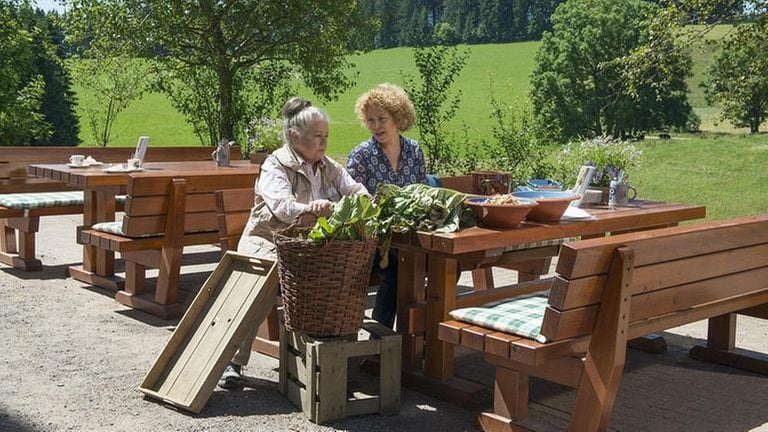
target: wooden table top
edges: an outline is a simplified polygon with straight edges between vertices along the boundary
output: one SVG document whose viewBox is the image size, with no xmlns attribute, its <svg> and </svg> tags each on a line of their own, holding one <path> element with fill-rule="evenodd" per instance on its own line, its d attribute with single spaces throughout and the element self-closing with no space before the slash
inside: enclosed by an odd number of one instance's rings
<svg viewBox="0 0 768 432">
<path fill-rule="evenodd" d="M 706 210 L 704 206 L 641 200 L 636 200 L 630 206 L 613 209 L 606 207 L 582 207 L 596 219 L 591 219 L 548 222 L 525 221 L 517 228 L 492 228 L 476 226 L 452 233 L 418 232 L 409 236 L 399 236 L 393 241 L 394 245 L 417 247 L 428 252 L 452 255 L 500 249 L 515 245 L 552 239 L 593 235 L 616 231 L 633 230 L 682 222 L 705 217 Z"/>
<path fill-rule="evenodd" d="M 124 186 L 128 184 L 129 176 L 177 176 L 187 174 L 200 174 L 201 172 L 224 175 L 258 174 L 260 170 L 260 165 L 243 160 L 232 161 L 229 167 L 218 167 L 215 161 L 146 162 L 143 166 L 144 171 L 136 172 L 108 172 L 104 170 L 107 165 L 82 168 L 73 168 L 65 164 L 33 164 L 28 167 L 29 174 L 39 177 L 60 181 L 71 186 L 87 189 L 103 187 Z"/>
</svg>

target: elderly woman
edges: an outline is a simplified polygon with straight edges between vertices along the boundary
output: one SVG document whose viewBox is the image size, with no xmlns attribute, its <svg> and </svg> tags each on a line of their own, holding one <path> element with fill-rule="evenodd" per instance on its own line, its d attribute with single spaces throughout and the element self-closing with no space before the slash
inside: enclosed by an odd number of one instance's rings
<svg viewBox="0 0 768 432">
<path fill-rule="evenodd" d="M 404 186 L 415 183 L 427 183 L 424 154 L 416 141 L 402 135 L 403 132 L 411 128 L 415 122 L 415 111 L 413 105 L 405 91 L 396 85 L 386 83 L 378 86 L 362 95 L 357 101 L 355 110 L 363 125 L 372 133 L 372 137 L 356 146 L 349 155 L 347 169 L 355 180 L 363 184 L 370 193 L 374 194 L 380 182 Z M 373 268 L 381 279 L 372 317 L 388 327 L 393 327 L 396 311 L 397 277 L 397 256 L 394 250 L 390 249 L 389 264 L 386 269 L 380 269 L 378 253 Z"/>
<path fill-rule="evenodd" d="M 284 127 L 284 146 L 274 152 L 262 165 L 260 175 L 255 187 L 256 199 L 247 224 L 238 245 L 238 252 L 265 258 L 276 259 L 276 249 L 272 241 L 272 232 L 285 227 L 302 213 L 310 212 L 318 216 L 327 216 L 332 212 L 334 203 L 344 196 L 367 193 L 366 189 L 352 178 L 342 165 L 325 155 L 328 143 L 329 119 L 325 112 L 311 105 L 309 101 L 296 97 L 287 101 L 283 107 Z M 235 388 L 241 385 L 240 369 L 249 361 L 251 343 L 256 329 L 245 338 L 239 350 L 226 370 L 219 384 L 223 388 Z"/>
</svg>

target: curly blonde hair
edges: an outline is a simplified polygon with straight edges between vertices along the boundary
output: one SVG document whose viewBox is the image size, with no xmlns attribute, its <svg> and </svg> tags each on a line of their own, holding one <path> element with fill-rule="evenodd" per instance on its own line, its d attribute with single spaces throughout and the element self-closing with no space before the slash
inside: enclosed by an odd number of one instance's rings
<svg viewBox="0 0 768 432">
<path fill-rule="evenodd" d="M 366 118 L 368 110 L 372 108 L 378 108 L 384 110 L 390 114 L 398 128 L 401 132 L 409 129 L 414 125 L 416 118 L 415 109 L 410 99 L 405 91 L 400 87 L 396 85 L 388 83 L 383 83 L 370 90 L 359 97 L 355 106 L 355 111 L 363 126 L 366 126 Z"/>
</svg>

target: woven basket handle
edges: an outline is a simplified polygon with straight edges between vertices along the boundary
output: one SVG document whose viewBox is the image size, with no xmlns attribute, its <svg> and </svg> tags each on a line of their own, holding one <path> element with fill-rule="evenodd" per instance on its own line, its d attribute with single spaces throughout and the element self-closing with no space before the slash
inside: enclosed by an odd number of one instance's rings
<svg viewBox="0 0 768 432">
<path fill-rule="evenodd" d="M 290 229 L 292 230 L 300 226 L 301 226 L 301 222 L 303 217 L 312 215 L 315 219 L 317 219 L 317 215 L 310 211 L 304 211 L 296 216 L 286 229 Z"/>
</svg>

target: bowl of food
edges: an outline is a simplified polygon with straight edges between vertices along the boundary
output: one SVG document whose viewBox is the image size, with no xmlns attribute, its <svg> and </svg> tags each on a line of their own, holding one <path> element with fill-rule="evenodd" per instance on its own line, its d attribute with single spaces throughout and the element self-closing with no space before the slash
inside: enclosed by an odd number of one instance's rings
<svg viewBox="0 0 768 432">
<path fill-rule="evenodd" d="M 538 205 L 534 200 L 516 197 L 510 194 L 497 194 L 497 195 L 469 198 L 464 202 L 474 211 L 482 225 L 490 227 L 511 228 L 516 228 L 531 210 Z"/>
<path fill-rule="evenodd" d="M 549 221 L 556 221 L 560 219 L 571 202 L 579 198 L 581 195 L 568 191 L 551 191 L 537 190 L 535 191 L 527 191 L 513 192 L 512 195 L 518 198 L 533 200 L 537 202 L 538 206 L 531 210 L 527 217 L 528 220 Z"/>
</svg>

